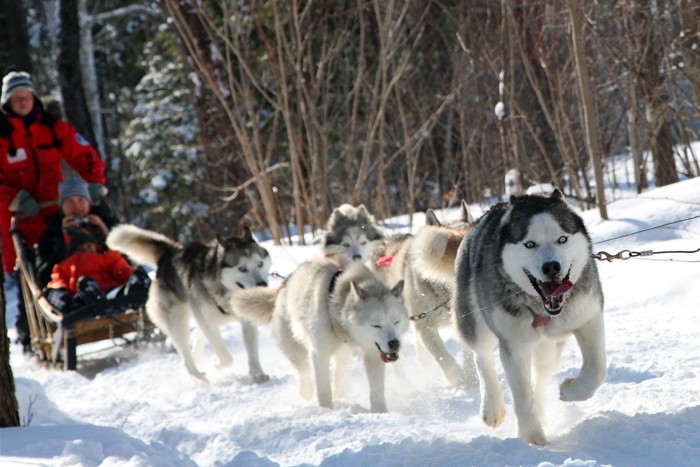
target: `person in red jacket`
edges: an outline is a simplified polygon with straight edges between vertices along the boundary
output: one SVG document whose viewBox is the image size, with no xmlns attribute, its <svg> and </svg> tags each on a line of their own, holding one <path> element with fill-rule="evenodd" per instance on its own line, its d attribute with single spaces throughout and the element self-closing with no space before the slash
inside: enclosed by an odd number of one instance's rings
<svg viewBox="0 0 700 467">
<path fill-rule="evenodd" d="M 45 110 L 35 91 L 30 75 L 26 72 L 10 71 L 3 77 L 0 101 L 0 237 L 2 248 L 3 269 L 6 274 L 13 274 L 16 262 L 16 256 L 10 230 L 12 217 L 16 217 L 16 228 L 30 247 L 37 243 L 46 226 L 46 219 L 58 212 L 57 199 L 57 186 L 63 178 L 62 159 L 89 184 L 92 198 L 96 204 L 106 192 L 104 171 L 105 165 L 95 149 L 67 122 Z M 30 350 L 29 329 L 21 293 L 19 293 L 16 322 L 17 340 L 22 344 L 25 352 Z"/>
<path fill-rule="evenodd" d="M 37 243 L 45 227 L 46 218 L 57 212 L 58 184 L 64 178 L 61 167 L 62 159 L 89 184 L 96 201 L 105 190 L 104 163 L 92 145 L 67 122 L 44 111 L 43 104 L 36 94 L 30 75 L 25 72 L 10 71 L 3 79 L 0 103 L 2 110 L 0 126 L 0 233 L 3 251 L 3 268 L 6 273 L 11 273 L 15 266 L 16 258 L 10 232 L 10 223 L 13 216 L 17 219 L 16 227 L 30 246 Z"/>
<path fill-rule="evenodd" d="M 85 228 L 75 227 L 66 231 L 66 241 L 70 255 L 54 266 L 49 282 L 43 294 L 56 310 L 63 313 L 98 300 L 108 300 L 123 296 L 128 296 L 128 307 L 138 307 L 145 303 L 150 280 L 143 268 L 133 268 L 121 254 L 105 247 Z M 105 310 L 110 308 L 109 302 L 105 301 L 103 310 L 98 310 L 106 315 Z"/>
</svg>

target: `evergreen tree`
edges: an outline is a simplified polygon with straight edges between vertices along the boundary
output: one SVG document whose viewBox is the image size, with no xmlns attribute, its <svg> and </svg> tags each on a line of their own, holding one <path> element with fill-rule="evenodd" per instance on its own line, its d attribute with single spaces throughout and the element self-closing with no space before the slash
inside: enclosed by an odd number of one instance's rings
<svg viewBox="0 0 700 467">
<path fill-rule="evenodd" d="M 132 119 L 126 126 L 121 139 L 125 161 L 130 167 L 124 184 L 127 188 L 124 202 L 128 203 L 132 222 L 161 232 L 184 241 L 208 236 L 201 231 L 207 224 L 207 207 L 199 201 L 202 188 L 198 181 L 204 179 L 199 161 L 201 155 L 197 143 L 197 126 L 190 100 L 188 82 L 170 35 L 162 31 L 146 45 L 144 64 L 146 73 L 135 88 L 133 99 L 135 104 L 131 110 Z"/>
</svg>

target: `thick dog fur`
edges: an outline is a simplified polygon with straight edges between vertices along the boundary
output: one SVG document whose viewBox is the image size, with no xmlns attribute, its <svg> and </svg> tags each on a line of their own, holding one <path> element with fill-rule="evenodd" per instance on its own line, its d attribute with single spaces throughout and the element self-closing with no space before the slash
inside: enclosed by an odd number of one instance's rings
<svg viewBox="0 0 700 467">
<path fill-rule="evenodd" d="M 406 281 L 402 298 L 410 319 L 414 324 L 420 346 L 418 354 L 419 358 L 428 352 L 440 366 L 450 384 L 454 386 L 475 385 L 475 372 L 472 353 L 468 347 L 464 347 L 464 369 L 459 365 L 447 350 L 438 329 L 453 324 L 454 320 L 451 305 L 451 296 L 455 286 L 454 264 L 458 249 L 464 236 L 474 221 L 463 201 L 460 220 L 441 225 L 432 209 L 426 213 L 426 225 L 421 228 L 415 236 L 407 235 L 388 240 L 377 248 L 372 256 L 370 266 L 387 285 L 400 280 Z"/>
<path fill-rule="evenodd" d="M 363 204 L 356 207 L 349 204 L 343 204 L 333 210 L 327 222 L 325 230 L 320 237 L 321 248 L 323 255 L 340 266 L 345 267 L 355 261 L 366 261 L 384 237 L 373 216 L 369 213 Z"/>
<path fill-rule="evenodd" d="M 131 225 L 120 225 L 112 230 L 107 239 L 108 246 L 127 255 L 136 262 L 156 268 L 156 277 L 150 288 L 146 311 L 151 321 L 169 337 L 182 358 L 189 373 L 198 378 L 206 381 L 205 375 L 197 369 L 195 362 L 201 355 L 203 347 L 202 334 L 212 345 L 217 357 L 217 367 L 222 368 L 232 364 L 232 356 L 225 346 L 218 327 L 234 319 L 236 315 L 230 305 L 230 296 L 240 290 L 267 285 L 267 277 L 271 263 L 268 252 L 255 242 L 250 231 L 245 227 L 240 237 L 219 238 L 207 244 L 195 243 L 183 245 L 161 234 Z M 241 319 L 244 340 L 248 355 L 250 374 L 254 382 L 263 382 L 270 378 L 263 372 L 259 362 L 257 328 Z M 191 316 L 196 320 L 198 330 L 194 357 L 189 348 L 189 329 Z"/>
<path fill-rule="evenodd" d="M 330 378 L 330 358 L 335 358 L 335 384 L 336 396 L 344 393 L 345 369 L 351 346 L 362 350 L 370 391 L 370 411 L 375 412 L 387 412 L 384 390 L 385 372 L 384 363 L 396 360 L 401 346 L 400 338 L 409 325 L 406 313 L 399 299 L 404 284 L 400 280 L 391 290 L 382 284 L 366 266 L 356 262 L 343 272 L 333 263 L 324 259 L 311 261 L 301 265 L 279 289 L 256 289 L 243 291 L 232 296 L 232 305 L 243 317 L 259 325 L 271 324 L 279 346 L 298 372 L 300 395 L 307 399 L 311 398 L 315 387 L 317 401 L 321 407 L 333 408 L 333 396 Z"/>
<path fill-rule="evenodd" d="M 550 197 L 529 196 L 511 197 L 510 202 L 497 205 L 487 212 L 461 244 L 456 261 L 456 280 L 455 309 L 459 331 L 463 339 L 474 350 L 481 391 L 481 416 L 487 425 L 497 427 L 505 417 L 505 407 L 496 372 L 493 349 L 498 344 L 502 363 L 512 394 L 519 436 L 528 443 L 543 445 L 548 442 L 541 423 L 545 385 L 557 368 L 563 345 L 568 336 L 574 334 L 581 351 L 583 363 L 578 376 L 564 380 L 560 387 L 560 398 L 565 401 L 578 401 L 590 398 L 606 378 L 606 366 L 603 312 L 603 293 L 591 251 L 590 239 L 581 218 L 567 207 L 559 191 L 555 190 Z"/>
</svg>

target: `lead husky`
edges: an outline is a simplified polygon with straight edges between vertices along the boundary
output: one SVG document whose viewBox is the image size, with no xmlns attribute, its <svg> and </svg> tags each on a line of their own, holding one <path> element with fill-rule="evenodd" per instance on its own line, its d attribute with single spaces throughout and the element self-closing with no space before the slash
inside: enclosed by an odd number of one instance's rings
<svg viewBox="0 0 700 467">
<path fill-rule="evenodd" d="M 405 282 L 402 300 L 415 327 L 422 349 L 430 353 L 441 368 L 450 384 L 454 386 L 469 385 L 475 378 L 473 355 L 469 348 L 464 349 L 464 370 L 447 351 L 438 329 L 453 324 L 453 314 L 451 310 L 451 295 L 455 286 L 454 265 L 458 248 L 464 236 L 474 221 L 467 208 L 466 203 L 462 202 L 459 220 L 450 222 L 443 225 L 432 210 L 426 211 L 426 225 L 421 228 L 415 236 L 407 235 L 388 240 L 376 249 L 372 257 L 371 268 L 378 273 L 385 283 L 393 283 L 402 278 Z"/>
<path fill-rule="evenodd" d="M 487 425 L 495 427 L 501 423 L 505 414 L 505 407 L 496 372 L 493 351 L 495 344 L 499 345 L 501 359 L 512 394 L 519 436 L 529 443 L 543 445 L 547 443 L 540 419 L 543 414 L 543 398 L 546 383 L 556 370 L 565 339 L 573 333 L 582 352 L 583 364 L 578 377 L 566 379 L 560 386 L 560 398 L 565 401 L 578 401 L 590 398 L 606 378 L 606 366 L 603 309 L 603 294 L 595 264 L 591 254 L 591 243 L 582 219 L 567 207 L 559 191 L 555 190 L 548 198 L 536 196 L 511 197 L 509 204 L 504 203 L 494 206 L 462 242 L 456 259 L 456 316 L 461 336 L 474 351 L 481 391 L 481 417 Z"/>
<path fill-rule="evenodd" d="M 280 288 L 246 290 L 233 296 L 232 305 L 242 316 L 259 325 L 273 324 L 273 332 L 280 347 L 297 371 L 301 397 L 311 399 L 314 385 L 319 406 L 333 408 L 329 368 L 331 355 L 335 357 L 335 374 L 336 392 L 344 392 L 344 372 L 349 354 L 348 346 L 359 347 L 364 353 L 364 364 L 370 388 L 370 411 L 375 412 L 387 412 L 384 390 L 384 363 L 396 361 L 401 346 L 400 337 L 408 327 L 406 313 L 398 298 L 403 288 L 403 280 L 390 289 L 383 285 L 363 263 L 354 263 L 344 272 L 328 260 L 314 260 L 301 265 Z M 315 378 L 315 386 L 312 381 L 312 373 Z"/>
<path fill-rule="evenodd" d="M 320 241 L 323 254 L 343 268 L 354 261 L 366 261 L 384 236 L 381 230 L 377 225 L 374 217 L 369 213 L 363 204 L 356 207 L 349 204 L 344 204 L 333 210 L 327 222 L 326 228 L 321 237 Z"/>
<path fill-rule="evenodd" d="M 193 243 L 183 245 L 161 234 L 131 225 L 119 225 L 111 231 L 106 241 L 108 246 L 127 255 L 135 261 L 157 268 L 156 277 L 151 286 L 146 306 L 147 314 L 154 324 L 168 336 L 181 356 L 189 373 L 196 377 L 206 381 L 205 375 L 197 369 L 189 345 L 190 317 L 194 317 L 199 329 L 195 346 L 196 353 L 200 353 L 203 343 L 202 334 L 210 341 L 217 356 L 217 368 L 224 368 L 232 363 L 231 355 L 225 346 L 218 327 L 237 318 L 230 304 L 230 296 L 238 290 L 267 285 L 267 278 L 271 262 L 268 252 L 255 242 L 249 229 L 245 226 L 240 237 L 219 238 L 207 244 Z M 242 320 L 241 324 L 249 362 L 249 372 L 254 382 L 260 383 L 269 379 L 260 366 L 258 351 L 257 328 Z"/>
</svg>

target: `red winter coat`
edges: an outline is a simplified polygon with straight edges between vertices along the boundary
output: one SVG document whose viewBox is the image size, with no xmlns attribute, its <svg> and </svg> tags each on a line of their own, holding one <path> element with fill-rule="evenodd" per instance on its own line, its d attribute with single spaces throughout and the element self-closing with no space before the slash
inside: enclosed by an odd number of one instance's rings
<svg viewBox="0 0 700 467">
<path fill-rule="evenodd" d="M 61 158 L 88 183 L 105 183 L 104 171 L 105 166 L 95 149 L 66 121 L 53 119 L 43 114 L 43 108 L 40 102 L 35 99 L 35 104 L 40 110 L 34 122 L 27 127 L 19 117 L 8 115 L 4 130 L 0 136 L 0 234 L 2 238 L 3 264 L 5 272 L 12 272 L 15 266 L 16 258 L 10 232 L 10 221 L 13 214 L 9 210 L 9 205 L 21 189 L 25 189 L 38 202 L 42 209 L 37 215 L 18 220 L 17 227 L 29 245 L 37 243 L 45 228 L 45 219 L 57 212 L 58 184 L 63 178 L 61 167 Z"/>
<path fill-rule="evenodd" d="M 134 270 L 122 255 L 112 249 L 103 253 L 77 252 L 62 261 L 54 266 L 48 288 L 65 288 L 74 296 L 77 292 L 76 284 L 79 278 L 84 275 L 88 276 L 97 282 L 103 293 L 117 286 L 125 284 Z"/>
</svg>

